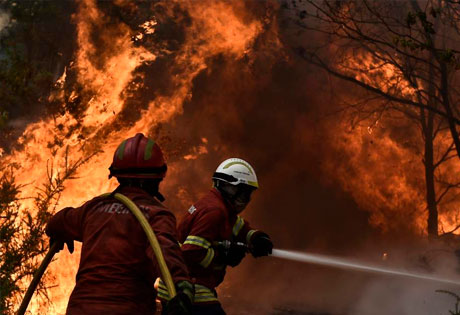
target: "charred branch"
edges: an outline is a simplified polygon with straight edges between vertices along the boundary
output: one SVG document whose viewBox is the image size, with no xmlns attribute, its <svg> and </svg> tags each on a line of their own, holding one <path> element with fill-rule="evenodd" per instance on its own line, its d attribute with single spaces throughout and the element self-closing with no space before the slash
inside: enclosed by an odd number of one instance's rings
<svg viewBox="0 0 460 315">
<path fill-rule="evenodd" d="M 376 94 L 393 102 L 413 106 L 420 109 L 430 110 L 438 115 L 447 119 L 450 117 L 452 123 L 456 125 L 460 125 L 460 120 L 454 117 L 450 116 L 446 113 L 436 108 L 407 99 L 396 96 L 388 93 L 376 87 L 370 85 L 353 77 L 340 72 L 327 65 L 325 62 L 316 55 L 307 53 L 303 47 L 295 49 L 299 52 L 300 57 L 312 64 L 321 68 L 325 70 L 330 74 L 336 77 L 341 79 L 355 84 L 366 90 Z"/>
</svg>

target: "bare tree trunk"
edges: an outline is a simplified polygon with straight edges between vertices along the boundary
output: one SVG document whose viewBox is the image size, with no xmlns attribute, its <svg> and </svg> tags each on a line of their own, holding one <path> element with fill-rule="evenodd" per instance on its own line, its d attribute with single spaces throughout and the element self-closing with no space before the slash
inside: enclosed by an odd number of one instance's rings
<svg viewBox="0 0 460 315">
<path fill-rule="evenodd" d="M 422 128 L 424 143 L 424 158 L 423 160 L 425 168 L 425 176 L 426 202 L 428 211 L 427 228 L 428 236 L 434 238 L 438 236 L 438 202 L 436 197 L 435 178 L 435 172 L 436 168 L 434 158 L 434 141 L 436 136 L 434 130 L 434 124 L 435 114 L 433 111 L 422 109 L 420 112 L 420 120 Z M 428 104 L 426 105 L 436 108 L 436 102 L 433 96 L 435 92 L 434 77 L 434 71 L 432 63 L 434 60 L 434 55 L 430 54 L 430 62 L 428 68 L 428 77 L 427 86 L 429 97 Z M 422 100 L 419 94 L 419 101 Z"/>
<path fill-rule="evenodd" d="M 435 184 L 434 172 L 435 172 L 433 148 L 433 129 L 434 113 L 430 111 L 427 111 L 428 118 L 425 121 L 425 110 L 422 110 L 421 115 L 422 120 L 425 144 L 424 157 L 425 174 L 426 188 L 426 199 L 428 211 L 428 215 L 427 228 L 429 237 L 434 237 L 438 236 L 438 213 L 436 197 Z"/>
</svg>

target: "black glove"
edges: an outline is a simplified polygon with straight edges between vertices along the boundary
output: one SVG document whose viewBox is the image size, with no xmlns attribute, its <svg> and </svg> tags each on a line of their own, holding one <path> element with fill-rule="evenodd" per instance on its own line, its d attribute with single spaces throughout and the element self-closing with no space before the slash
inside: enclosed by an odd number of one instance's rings
<svg viewBox="0 0 460 315">
<path fill-rule="evenodd" d="M 219 261 L 226 265 L 233 267 L 237 266 L 242 260 L 245 256 L 248 250 L 246 244 L 237 242 L 225 241 L 218 243 L 217 249 L 219 253 Z"/>
<path fill-rule="evenodd" d="M 260 232 L 253 236 L 253 237 L 251 241 L 251 248 L 250 250 L 253 256 L 257 258 L 257 257 L 266 256 L 272 253 L 273 245 L 273 244 L 270 238 L 266 233 Z"/>
<path fill-rule="evenodd" d="M 169 315 L 187 315 L 191 314 L 192 301 L 194 294 L 194 287 L 190 282 L 186 281 L 181 281 L 176 285 L 177 289 L 177 295 L 166 303 L 165 307 L 162 314 Z"/>
<path fill-rule="evenodd" d="M 67 246 L 68 250 L 71 254 L 74 252 L 74 241 L 72 240 L 64 240 L 66 241 L 57 238 L 51 237 L 50 240 L 50 248 L 56 243 L 57 243 L 56 252 L 58 252 L 64 248 L 64 242 Z"/>
</svg>

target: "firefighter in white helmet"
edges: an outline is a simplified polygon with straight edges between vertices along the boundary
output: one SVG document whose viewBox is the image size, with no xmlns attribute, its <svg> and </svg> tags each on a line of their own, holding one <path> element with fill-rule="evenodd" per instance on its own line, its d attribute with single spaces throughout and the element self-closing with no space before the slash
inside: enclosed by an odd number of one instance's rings
<svg viewBox="0 0 460 315">
<path fill-rule="evenodd" d="M 244 160 L 237 158 L 230 158 L 220 164 L 212 177 L 214 186 L 208 194 L 191 206 L 178 225 L 178 239 L 180 243 L 183 255 L 190 272 L 190 276 L 195 280 L 195 293 L 192 310 L 192 314 L 209 315 L 225 314 L 217 298 L 216 287 L 223 281 L 227 266 L 236 267 L 249 251 L 255 258 L 271 254 L 273 245 L 268 235 L 251 227 L 248 222 L 239 215 L 246 207 L 250 201 L 252 193 L 259 187 L 256 174 L 252 166 Z M 167 301 L 168 297 L 166 288 L 160 284 L 158 296 Z"/>
</svg>

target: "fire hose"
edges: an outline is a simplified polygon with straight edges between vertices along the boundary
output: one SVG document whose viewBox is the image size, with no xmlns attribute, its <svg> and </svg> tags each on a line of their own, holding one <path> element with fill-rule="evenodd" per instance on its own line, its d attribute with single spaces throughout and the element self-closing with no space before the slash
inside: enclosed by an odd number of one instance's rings
<svg viewBox="0 0 460 315">
<path fill-rule="evenodd" d="M 141 225 L 151 245 L 160 268 L 161 275 L 171 298 L 175 297 L 177 293 L 169 270 L 166 263 L 159 243 L 150 225 L 141 211 L 133 201 L 127 197 L 119 193 L 114 194 L 114 198 L 123 203 L 134 215 Z M 59 251 L 60 244 L 56 241 L 50 248 L 39 267 L 35 273 L 22 302 L 16 314 L 19 315 L 24 315 L 26 311 L 33 294 L 50 262 L 51 262 L 54 255 Z M 106 197 L 112 194 L 109 193 L 101 195 L 101 197 Z"/>
</svg>

